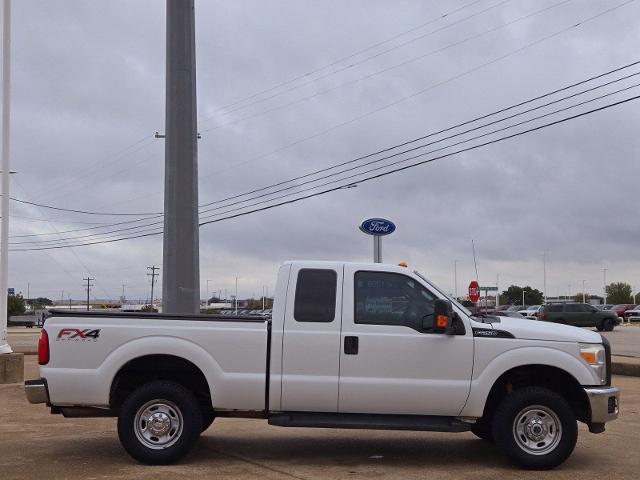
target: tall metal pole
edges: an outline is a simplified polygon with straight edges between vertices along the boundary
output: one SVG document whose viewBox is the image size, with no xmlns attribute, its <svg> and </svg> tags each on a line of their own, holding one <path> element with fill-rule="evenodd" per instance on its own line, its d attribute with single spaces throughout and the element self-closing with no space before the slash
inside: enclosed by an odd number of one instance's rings
<svg viewBox="0 0 640 480">
<path fill-rule="evenodd" d="M 460 260 L 455 260 L 454 258 L 454 297 L 457 301 L 458 298 L 457 283 L 457 262 Z"/>
<path fill-rule="evenodd" d="M 235 299 L 234 297 L 235 303 L 235 313 L 237 316 L 238 306 L 238 278 L 236 275 L 235 280 Z"/>
<path fill-rule="evenodd" d="M 163 263 L 163 311 L 170 313 L 198 313 L 200 300 L 199 279 L 198 173 L 197 162 L 196 77 L 194 0 L 167 0 L 166 67 L 165 185 Z"/>
<path fill-rule="evenodd" d="M 546 253 L 543 253 L 543 295 L 544 303 L 546 303 L 547 296 L 546 293 L 547 289 L 546 284 L 546 260 L 548 253 L 544 252 Z"/>
<path fill-rule="evenodd" d="M 586 303 L 585 290 L 585 281 L 583 278 L 582 283 L 582 291 L 583 303 Z"/>
<path fill-rule="evenodd" d="M 12 353 L 12 349 L 7 342 L 7 325 L 8 265 L 9 210 L 10 194 L 9 182 L 10 168 L 10 161 L 9 156 L 10 148 L 10 38 L 11 0 L 4 0 L 3 11 L 3 34 L 2 105 L 2 190 L 0 213 L 1 217 L 0 236 L 0 353 Z"/>
<path fill-rule="evenodd" d="M 603 282 L 604 300 L 604 304 L 608 303 L 607 302 L 607 293 L 606 286 L 607 288 L 606 276 L 607 268 L 603 268 Z"/>
<path fill-rule="evenodd" d="M 381 247 L 382 237 L 379 235 L 373 235 L 373 239 L 374 259 L 374 263 L 382 263 L 382 245 Z"/>
</svg>

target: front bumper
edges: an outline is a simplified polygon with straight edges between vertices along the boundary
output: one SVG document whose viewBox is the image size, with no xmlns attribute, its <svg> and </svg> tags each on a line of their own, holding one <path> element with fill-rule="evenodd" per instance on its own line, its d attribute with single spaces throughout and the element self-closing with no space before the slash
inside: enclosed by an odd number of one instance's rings
<svg viewBox="0 0 640 480">
<path fill-rule="evenodd" d="M 583 388 L 589 401 L 591 413 L 591 417 L 589 425 L 590 429 L 593 433 L 598 433 L 604 430 L 604 423 L 614 420 L 618 417 L 619 411 L 620 389 L 613 387 L 606 386 L 602 387 L 591 387 Z"/>
<path fill-rule="evenodd" d="M 28 401 L 33 404 L 37 404 L 44 403 L 49 404 L 49 396 L 47 383 L 45 379 L 42 378 L 34 380 L 29 380 L 25 381 L 25 394 Z"/>
</svg>

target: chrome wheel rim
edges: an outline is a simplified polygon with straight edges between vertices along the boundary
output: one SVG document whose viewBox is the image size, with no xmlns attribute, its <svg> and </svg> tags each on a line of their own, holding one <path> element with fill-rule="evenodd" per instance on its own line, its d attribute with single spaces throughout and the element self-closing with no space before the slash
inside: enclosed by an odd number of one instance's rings
<svg viewBox="0 0 640 480">
<path fill-rule="evenodd" d="M 538 405 L 529 406 L 519 412 L 516 416 L 513 425 L 513 435 L 519 448 L 531 455 L 544 455 L 554 450 L 560 441 L 562 436 L 562 428 L 561 423 L 557 415 L 552 410 L 547 407 Z"/>
<path fill-rule="evenodd" d="M 134 419 L 134 431 L 137 438 L 142 444 L 151 449 L 158 450 L 165 449 L 171 446 L 177 442 L 181 436 L 184 422 L 182 414 L 180 410 L 173 402 L 162 399 L 155 399 L 146 403 L 139 408 Z"/>
</svg>

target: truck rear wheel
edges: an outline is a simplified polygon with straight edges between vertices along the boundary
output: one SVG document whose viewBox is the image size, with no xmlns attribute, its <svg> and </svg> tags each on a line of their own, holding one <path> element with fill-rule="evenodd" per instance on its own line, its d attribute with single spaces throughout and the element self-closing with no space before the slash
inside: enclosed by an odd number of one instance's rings
<svg viewBox="0 0 640 480">
<path fill-rule="evenodd" d="M 178 383 L 163 381 L 153 381 L 140 387 L 128 396 L 122 405 L 118 419 L 118 432 L 120 440 L 127 453 L 140 462 L 148 464 L 168 464 L 177 461 L 190 451 L 202 430 L 202 415 L 200 407 L 193 393 Z"/>
<path fill-rule="evenodd" d="M 515 391 L 505 397 L 499 405 L 494 415 L 493 430 L 495 441 L 512 461 L 525 469 L 544 470 L 553 468 L 565 461 L 572 452 L 577 442 L 577 424 L 575 414 L 564 398 L 551 390 L 539 387 L 527 387 Z"/>
</svg>

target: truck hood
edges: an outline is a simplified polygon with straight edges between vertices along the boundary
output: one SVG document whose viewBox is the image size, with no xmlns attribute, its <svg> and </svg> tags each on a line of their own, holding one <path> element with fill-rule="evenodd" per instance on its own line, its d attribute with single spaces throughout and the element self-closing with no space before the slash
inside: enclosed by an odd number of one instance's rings
<svg viewBox="0 0 640 480">
<path fill-rule="evenodd" d="M 602 343 L 602 337 L 596 332 L 572 326 L 528 319 L 519 319 L 511 317 L 499 317 L 500 321 L 492 324 L 494 329 L 507 331 L 519 339 L 570 342 L 595 343 Z"/>
</svg>

